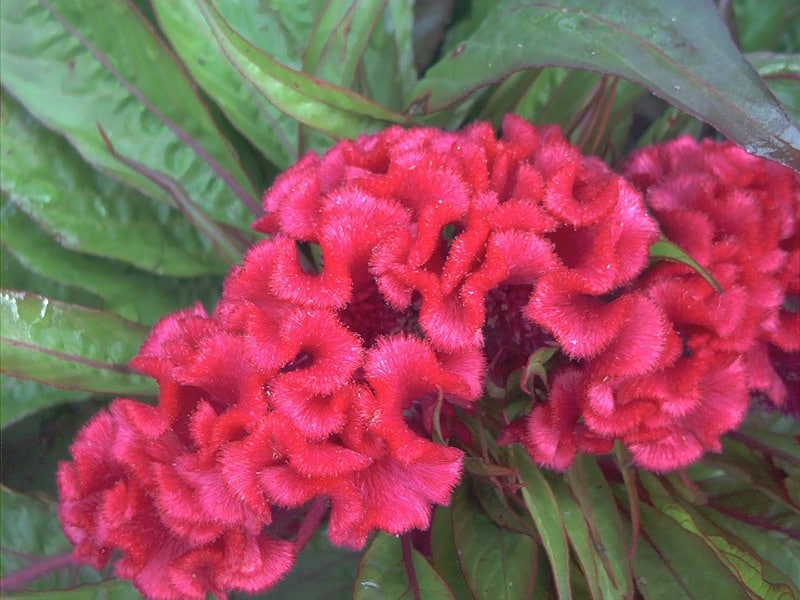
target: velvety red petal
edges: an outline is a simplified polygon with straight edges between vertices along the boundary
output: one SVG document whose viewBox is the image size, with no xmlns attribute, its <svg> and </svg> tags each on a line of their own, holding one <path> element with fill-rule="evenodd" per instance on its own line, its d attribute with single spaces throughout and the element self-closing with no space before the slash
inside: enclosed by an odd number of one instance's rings
<svg viewBox="0 0 800 600">
<path fill-rule="evenodd" d="M 547 403 L 535 407 L 527 419 L 525 447 L 536 462 L 544 466 L 558 470 L 564 470 L 570 466 L 577 455 L 578 447 L 575 431 L 581 411 L 582 399 L 584 395 L 584 382 L 583 373 L 576 368 L 559 372 L 552 380 Z"/>
<path fill-rule="evenodd" d="M 565 351 L 571 356 L 581 358 L 595 356 L 605 349 L 619 333 L 638 303 L 633 295 L 625 295 L 611 302 L 605 301 L 594 295 L 586 293 L 586 283 L 578 274 L 568 271 L 558 271 L 543 275 L 537 284 L 531 299 L 525 310 L 526 317 L 551 332 Z"/>
<path fill-rule="evenodd" d="M 298 310 L 288 315 L 281 325 L 281 337 L 288 347 L 296 348 L 294 364 L 285 365 L 282 374 L 276 378 L 276 385 L 294 386 L 314 394 L 330 394 L 347 383 L 354 370 L 361 364 L 362 346 L 359 338 L 345 329 L 331 312 L 316 310 Z"/>
<path fill-rule="evenodd" d="M 411 464 L 404 464 L 389 457 L 353 475 L 354 491 L 360 495 L 365 510 L 360 519 L 346 529 L 340 526 L 336 520 L 337 513 L 332 513 L 330 535 L 334 543 L 356 549 L 363 547 L 371 531 L 379 529 L 391 534 L 400 534 L 413 529 L 427 529 L 430 525 L 433 504 L 448 504 L 453 490 L 461 477 L 462 461 L 462 452 L 456 449 L 437 446 L 429 454 L 421 456 Z"/>
</svg>

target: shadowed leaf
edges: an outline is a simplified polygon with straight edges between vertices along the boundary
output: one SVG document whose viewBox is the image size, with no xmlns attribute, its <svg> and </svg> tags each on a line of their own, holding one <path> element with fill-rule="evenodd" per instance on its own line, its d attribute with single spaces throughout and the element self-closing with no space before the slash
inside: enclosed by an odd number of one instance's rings
<svg viewBox="0 0 800 600">
<path fill-rule="evenodd" d="M 645 0 L 633 3 L 625 0 L 610 0 L 600 3 L 589 0 L 564 0 L 547 3 L 506 0 L 494 4 L 494 8 L 472 33 L 429 70 L 414 90 L 406 112 L 412 115 L 436 115 L 436 123 L 453 126 L 450 107 L 482 88 L 520 70 L 545 66 L 576 67 L 616 75 L 644 86 L 658 96 L 709 123 L 753 153 L 800 169 L 800 132 L 735 46 L 711 2 Z"/>
<path fill-rule="evenodd" d="M 414 597 L 404 561 L 400 539 L 380 532 L 371 543 L 362 557 L 353 593 L 353 600 L 413 600 Z M 445 582 L 420 553 L 412 549 L 414 571 L 419 588 L 421 598 L 435 598 L 445 600 L 454 600 L 452 593 Z"/>
</svg>

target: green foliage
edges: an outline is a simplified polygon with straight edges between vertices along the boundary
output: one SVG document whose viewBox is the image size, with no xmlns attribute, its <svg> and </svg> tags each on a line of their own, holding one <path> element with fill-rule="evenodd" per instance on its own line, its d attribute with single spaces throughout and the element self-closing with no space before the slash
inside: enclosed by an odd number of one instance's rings
<svg viewBox="0 0 800 600">
<path fill-rule="evenodd" d="M 0 316 L 4 325 L 0 345 L 4 373 L 67 389 L 109 394 L 138 395 L 155 395 L 155 386 L 152 380 L 133 373 L 127 365 L 146 336 L 147 328 L 113 314 L 64 303 L 24 292 L 1 290 L 0 295 Z"/>
<path fill-rule="evenodd" d="M 411 578 L 412 569 L 407 568 L 401 539 L 380 532 L 371 543 L 362 558 L 353 594 L 354 600 L 411 600 L 415 597 L 413 589 L 416 586 L 422 598 L 435 598 L 443 600 L 454 600 L 454 596 L 443 579 L 420 553 L 408 545 L 409 560 L 413 563 L 413 584 Z"/>
<path fill-rule="evenodd" d="M 53 472 L 77 427 L 111 395 L 155 396 L 156 384 L 126 366 L 158 318 L 200 300 L 211 310 L 219 295 L 222 277 L 255 237 L 249 230 L 268 174 L 285 169 L 310 150 L 323 152 L 336 141 L 394 125 L 432 124 L 452 129 L 479 118 L 498 126 L 509 111 L 539 123 L 557 123 L 580 148 L 615 163 L 635 147 L 713 128 L 755 153 L 800 169 L 800 12 L 791 0 L 736 0 L 721 17 L 711 1 L 558 0 L 550 3 L 462 0 L 453 3 L 400 0 L 249 0 L 3 0 L 0 4 L 0 47 L 2 95 L 0 168 L 2 257 L 0 308 L 2 479 L 31 494 L 2 487 L 2 576 L 31 573 L 44 561 L 63 562 L 17 589 L 3 590 L 3 598 L 138 598 L 132 586 L 58 558 L 70 549 L 55 516 Z M 466 461 L 464 483 L 455 491 L 451 507 L 437 507 L 428 544 L 378 534 L 362 555 L 330 546 L 322 532 L 312 539 L 289 577 L 261 598 L 414 598 L 414 580 L 423 598 L 528 599 L 794 598 L 800 596 L 800 454 L 797 421 L 755 412 L 741 429 L 724 440 L 723 454 L 707 457 L 683 474 L 658 477 L 631 469 L 623 457 L 580 457 L 565 475 L 538 469 L 519 447 L 497 448 L 493 431 L 473 430 L 487 451 Z M 716 282 L 680 248 L 663 239 L 652 248 L 652 259 L 681 261 Z M 551 354 L 531 361 L 524 384 L 546 384 Z M 505 416 L 530 410 L 530 398 L 517 390 L 488 390 L 511 400 Z"/>
</svg>

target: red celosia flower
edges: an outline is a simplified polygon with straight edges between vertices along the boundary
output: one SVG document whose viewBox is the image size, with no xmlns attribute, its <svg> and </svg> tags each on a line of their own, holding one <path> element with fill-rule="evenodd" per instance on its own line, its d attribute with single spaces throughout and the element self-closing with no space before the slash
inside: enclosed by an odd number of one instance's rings
<svg viewBox="0 0 800 600">
<path fill-rule="evenodd" d="M 646 192 L 649 204 L 664 228 L 666 234 L 710 270 L 721 282 L 725 290 L 720 299 L 737 294 L 743 297 L 738 318 L 731 325 L 732 331 L 720 332 L 716 344 L 721 348 L 742 353 L 749 389 L 765 393 L 775 404 L 782 405 L 787 397 L 786 385 L 767 358 L 771 344 L 784 353 L 800 352 L 800 310 L 796 302 L 800 293 L 800 175 L 785 167 L 753 156 L 731 143 L 719 143 L 708 140 L 699 143 L 689 138 L 682 138 L 666 144 L 645 149 L 631 159 L 625 173 Z"/>
<path fill-rule="evenodd" d="M 116 400 L 109 411 L 101 413 L 81 432 L 72 447 L 73 462 L 60 465 L 58 481 L 61 494 L 59 514 L 68 538 L 76 545 L 75 557 L 101 569 L 115 550 L 122 550 L 122 556 L 115 564 L 119 577 L 132 579 L 146 597 L 161 599 L 205 598 L 209 591 L 224 599 L 227 590 L 236 589 L 254 592 L 271 586 L 290 569 L 294 561 L 294 543 L 271 537 L 263 527 L 269 520 L 269 510 L 260 514 L 250 509 L 227 489 L 217 468 L 186 447 L 187 441 L 167 426 L 157 435 L 153 425 L 164 418 L 157 409 L 127 400 Z"/>
<path fill-rule="evenodd" d="M 646 264 L 657 231 L 636 190 L 597 159 L 585 158 L 553 126 L 537 130 L 518 117 L 507 117 L 500 140 L 486 123 L 453 133 L 427 128 L 389 130 L 338 144 L 322 158 L 310 154 L 278 178 L 263 200 L 268 213 L 255 227 L 272 236 L 256 244 L 226 281 L 223 298 L 211 318 L 199 307 L 171 315 L 158 324 L 132 365 L 157 379 L 161 392 L 156 408 L 120 400 L 85 429 L 72 449 L 74 461 L 61 466 L 62 518 L 79 556 L 100 564 L 114 547 L 123 550 L 117 569 L 151 598 L 192 597 L 234 589 L 266 589 L 290 567 L 296 549 L 290 540 L 296 528 L 277 527 L 275 514 L 302 515 L 306 504 L 323 499 L 331 504 L 329 534 L 335 543 L 359 549 L 375 528 L 395 534 L 429 526 L 432 506 L 447 503 L 461 473 L 463 451 L 431 442 L 434 428 L 465 442 L 470 433 L 453 420 L 459 410 L 469 411 L 482 392 L 485 373 L 501 381 L 541 345 L 557 340 L 572 358 L 596 361 L 611 378 L 651 372 L 665 353 L 666 320 L 646 293 L 610 300 L 607 295 L 630 283 Z M 574 390 L 596 384 L 594 372 L 554 383 L 554 402 L 534 412 L 528 438 L 546 449 L 544 462 L 563 468 L 577 451 L 607 449 L 610 440 L 577 423 L 583 407 L 568 404 Z M 307 250 L 320 251 L 323 265 L 312 265 Z M 558 446 L 571 426 L 578 438 Z"/>
<path fill-rule="evenodd" d="M 541 278 L 528 309 L 531 318 L 550 329 L 566 353 L 581 362 L 555 376 L 547 403 L 534 408 L 526 430 L 512 429 L 508 437 L 523 441 L 538 462 L 561 469 L 568 467 L 577 452 L 604 451 L 598 440 L 622 440 L 636 463 L 654 471 L 665 471 L 690 465 L 708 450 L 720 451 L 720 437 L 740 424 L 750 403 L 750 390 L 764 393 L 779 405 L 784 402 L 797 370 L 785 366 L 799 363 L 797 292 L 800 287 L 797 214 L 800 207 L 800 177 L 788 169 L 749 155 L 733 145 L 684 138 L 634 154 L 625 172 L 639 185 L 666 235 L 684 249 L 715 277 L 724 290 L 718 294 L 701 276 L 685 265 L 660 263 L 611 300 L 592 297 L 585 276 L 555 271 Z M 600 264 L 594 259 L 585 263 L 590 269 Z M 777 372 L 770 356 L 790 358 L 777 360 Z"/>
</svg>

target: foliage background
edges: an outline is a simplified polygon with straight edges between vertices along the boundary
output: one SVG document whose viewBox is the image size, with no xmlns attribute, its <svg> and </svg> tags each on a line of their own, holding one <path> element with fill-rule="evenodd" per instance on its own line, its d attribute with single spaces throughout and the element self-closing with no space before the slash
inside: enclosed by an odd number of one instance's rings
<svg viewBox="0 0 800 600">
<path fill-rule="evenodd" d="M 248 226 L 259 212 L 259 196 L 275 176 L 309 150 L 322 152 L 338 140 L 399 123 L 454 128 L 478 118 L 498 124 L 506 112 L 516 112 L 536 123 L 559 123 L 578 146 L 615 164 L 636 147 L 682 135 L 725 135 L 755 153 L 800 168 L 800 6 L 790 0 L 700 0 L 553 0 L 549 2 L 397 0 L 5 0 L 0 4 L 2 97 L 0 175 L 2 367 L 2 566 L 2 577 L 44 572 L 7 598 L 137 598 L 129 584 L 68 563 L 68 547 L 54 514 L 54 471 L 78 428 L 114 395 L 155 398 L 155 384 L 125 366 L 157 318 L 197 300 L 212 308 L 225 273 L 255 238 Z M 468 481 L 459 488 L 451 508 L 436 510 L 430 553 L 413 555 L 423 597 L 494 598 L 606 598 L 794 598 L 800 595 L 800 457 L 797 421 L 756 410 L 744 428 L 727 438 L 723 455 L 709 457 L 687 472 L 661 477 L 631 471 L 622 455 L 610 460 L 581 459 L 564 477 L 539 470 L 520 452 L 489 447 L 485 456 L 470 459 Z M 377 535 L 364 556 L 332 548 L 320 534 L 303 554 L 295 571 L 264 598 L 402 598 L 410 593 L 398 539 Z"/>
</svg>

